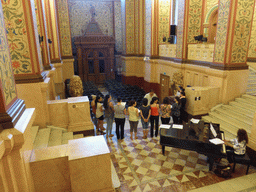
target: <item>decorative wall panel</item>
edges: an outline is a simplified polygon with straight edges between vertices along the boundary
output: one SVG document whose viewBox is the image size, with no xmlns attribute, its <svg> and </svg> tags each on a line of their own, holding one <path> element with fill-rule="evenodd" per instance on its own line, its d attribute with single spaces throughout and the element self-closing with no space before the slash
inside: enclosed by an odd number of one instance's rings
<svg viewBox="0 0 256 192">
<path fill-rule="evenodd" d="M 95 19 L 98 23 L 103 34 L 113 36 L 113 18 L 112 3 L 110 2 L 105 2 L 85 1 L 79 1 L 73 0 L 68 2 L 70 14 L 70 18 L 71 32 L 72 37 L 84 35 L 85 30 L 88 24 L 91 20 L 90 8 L 95 6 L 96 14 Z"/>
<path fill-rule="evenodd" d="M 67 0 L 57 0 L 58 13 L 59 23 L 59 29 L 60 39 L 62 51 L 62 56 L 72 56 L 72 52 L 71 37 L 70 27 L 69 16 L 69 12 L 68 7 Z"/>
<path fill-rule="evenodd" d="M 4 17 L 3 15 L 1 3 L 0 4 L 0 78 L 2 85 L 2 90 L 6 104 L 7 105 L 17 96 L 16 93 L 15 82 L 13 74 L 12 67 L 8 45 L 6 34 L 5 32 Z"/>
<path fill-rule="evenodd" d="M 255 12 L 256 8 L 256 3 L 255 5 L 254 14 L 252 27 L 251 31 L 250 42 L 249 46 L 248 57 L 255 58 L 256 58 L 256 10 Z"/>
<path fill-rule="evenodd" d="M 188 22 L 187 43 L 196 43 L 194 36 L 200 35 L 201 21 L 202 18 L 201 14 L 202 12 L 203 0 L 191 0 L 189 1 Z"/>
<path fill-rule="evenodd" d="M 122 21 L 122 42 L 123 40 L 122 44 L 123 48 L 123 53 L 126 54 L 126 20 L 125 13 L 126 15 L 125 8 L 125 0 L 121 0 L 121 11 L 122 9 L 121 15 L 122 19 L 121 17 Z"/>
<path fill-rule="evenodd" d="M 26 22 L 23 10 L 23 6 L 21 1 L 2 0 L 2 4 L 3 8 L 5 22 L 6 24 L 6 29 L 9 46 L 10 50 L 12 65 L 15 74 L 27 74 L 32 72 L 32 66 L 30 58 L 30 52 L 28 42 L 27 30 L 25 22 Z"/>
<path fill-rule="evenodd" d="M 122 52 L 122 28 L 121 11 L 121 2 L 114 2 L 114 12 L 115 24 L 114 28 L 115 26 L 115 45 L 116 51 L 121 52 Z"/>
<path fill-rule="evenodd" d="M 182 58 L 183 50 L 183 41 L 184 25 L 185 9 L 185 0 L 181 0 L 179 1 L 178 2 L 178 17 L 177 34 L 177 45 L 176 49 L 177 53 L 176 57 L 178 58 Z"/>
<path fill-rule="evenodd" d="M 231 58 L 231 63 L 245 63 L 247 59 L 247 51 L 249 43 L 249 39 L 250 35 L 251 25 L 253 14 L 255 0 L 239 0 L 237 3 L 236 18 L 235 23 L 235 27 L 233 31 L 233 37 L 231 53 L 232 53 Z"/>
<path fill-rule="evenodd" d="M 224 63 L 225 51 L 226 44 L 227 38 L 227 32 L 229 16 L 230 4 L 230 0 L 223 0 L 219 2 L 219 9 L 218 16 L 217 31 L 215 45 L 214 62 L 220 63 Z"/>
<path fill-rule="evenodd" d="M 133 54 L 134 52 L 135 46 L 134 48 L 135 40 L 135 32 L 134 28 L 135 28 L 134 24 L 135 20 L 135 12 L 134 8 L 135 4 L 134 5 L 134 0 L 126 0 L 126 54 Z"/>
<path fill-rule="evenodd" d="M 170 31 L 170 7 L 171 1 L 169 0 L 160 0 L 159 3 L 159 26 L 158 37 L 158 41 L 159 43 L 163 43 L 163 37 L 166 37 L 168 39 Z"/>
<path fill-rule="evenodd" d="M 151 40 L 152 42 L 151 38 L 152 24 L 152 4 L 151 0 L 145 0 L 146 6 L 145 6 L 146 8 L 145 13 L 146 11 L 145 20 L 145 26 L 146 24 L 145 31 L 145 54 L 147 55 L 151 55 Z"/>
<path fill-rule="evenodd" d="M 135 33 L 135 43 L 134 48 L 135 46 L 134 50 L 135 54 L 138 54 L 139 52 L 139 46 L 138 48 L 139 42 L 139 22 L 138 18 L 139 14 L 139 0 L 136 0 L 134 1 L 135 5 L 135 10 L 134 15 L 135 13 L 134 25 L 135 31 L 134 29 Z"/>
<path fill-rule="evenodd" d="M 218 4 L 219 0 L 207 0 L 206 5 L 206 6 L 205 14 L 207 14 L 211 8 L 217 4 Z"/>
</svg>

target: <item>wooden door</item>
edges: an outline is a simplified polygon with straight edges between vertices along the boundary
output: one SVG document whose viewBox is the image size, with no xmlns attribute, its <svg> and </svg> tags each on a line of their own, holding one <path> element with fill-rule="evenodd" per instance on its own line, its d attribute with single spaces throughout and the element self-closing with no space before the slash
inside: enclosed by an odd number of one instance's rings
<svg viewBox="0 0 256 192">
<path fill-rule="evenodd" d="M 170 77 L 166 75 L 162 74 L 160 74 L 160 102 L 162 102 L 164 98 L 169 96 L 169 87 Z"/>
<path fill-rule="evenodd" d="M 106 77 L 107 58 L 107 51 L 103 49 L 89 49 L 85 51 L 84 68 L 84 78 L 82 78 L 86 81 L 91 81 L 95 83 L 96 84 L 103 84 L 106 78 L 105 75 Z"/>
<path fill-rule="evenodd" d="M 209 32 L 208 39 L 208 43 L 215 43 L 215 40 L 214 40 L 216 36 L 217 28 L 218 15 L 218 11 L 217 10 L 213 13 L 212 13 L 209 23 Z"/>
</svg>

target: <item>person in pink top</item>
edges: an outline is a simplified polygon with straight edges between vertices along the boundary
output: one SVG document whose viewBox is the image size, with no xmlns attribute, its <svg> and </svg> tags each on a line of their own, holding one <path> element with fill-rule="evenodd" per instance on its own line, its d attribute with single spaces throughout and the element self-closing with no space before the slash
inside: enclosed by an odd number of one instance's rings
<svg viewBox="0 0 256 192">
<path fill-rule="evenodd" d="M 154 135 L 154 128 L 155 130 L 155 137 L 159 136 L 158 135 L 159 123 L 159 106 L 158 101 L 160 100 L 156 97 L 153 97 L 151 103 L 150 108 L 151 106 L 151 115 L 150 120 L 151 124 L 150 133 L 152 138 Z"/>
</svg>

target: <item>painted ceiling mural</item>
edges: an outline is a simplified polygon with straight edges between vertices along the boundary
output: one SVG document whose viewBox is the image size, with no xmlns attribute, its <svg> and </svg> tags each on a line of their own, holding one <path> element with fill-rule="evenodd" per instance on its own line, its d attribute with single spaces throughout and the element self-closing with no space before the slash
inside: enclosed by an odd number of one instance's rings
<svg viewBox="0 0 256 192">
<path fill-rule="evenodd" d="M 17 96 L 16 93 L 15 82 L 13 74 L 11 61 L 10 59 L 10 55 L 8 47 L 7 39 L 5 31 L 4 18 L 3 13 L 4 12 L 0 11 L 0 78 L 2 85 L 2 89 L 4 96 L 6 104 L 7 105 Z M 2 10 L 1 1 L 0 3 L 0 10 Z"/>
</svg>

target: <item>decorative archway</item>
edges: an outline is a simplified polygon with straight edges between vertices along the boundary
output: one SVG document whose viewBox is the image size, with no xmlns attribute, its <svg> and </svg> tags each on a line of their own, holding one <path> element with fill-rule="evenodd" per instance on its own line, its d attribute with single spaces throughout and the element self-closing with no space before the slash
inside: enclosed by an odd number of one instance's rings
<svg viewBox="0 0 256 192">
<path fill-rule="evenodd" d="M 208 41 L 212 42 L 216 34 L 217 22 L 218 6 L 218 4 L 215 5 L 210 9 L 206 15 L 204 25 L 205 26 L 204 30 L 204 34 L 205 34 L 207 38 L 208 36 Z"/>
</svg>

